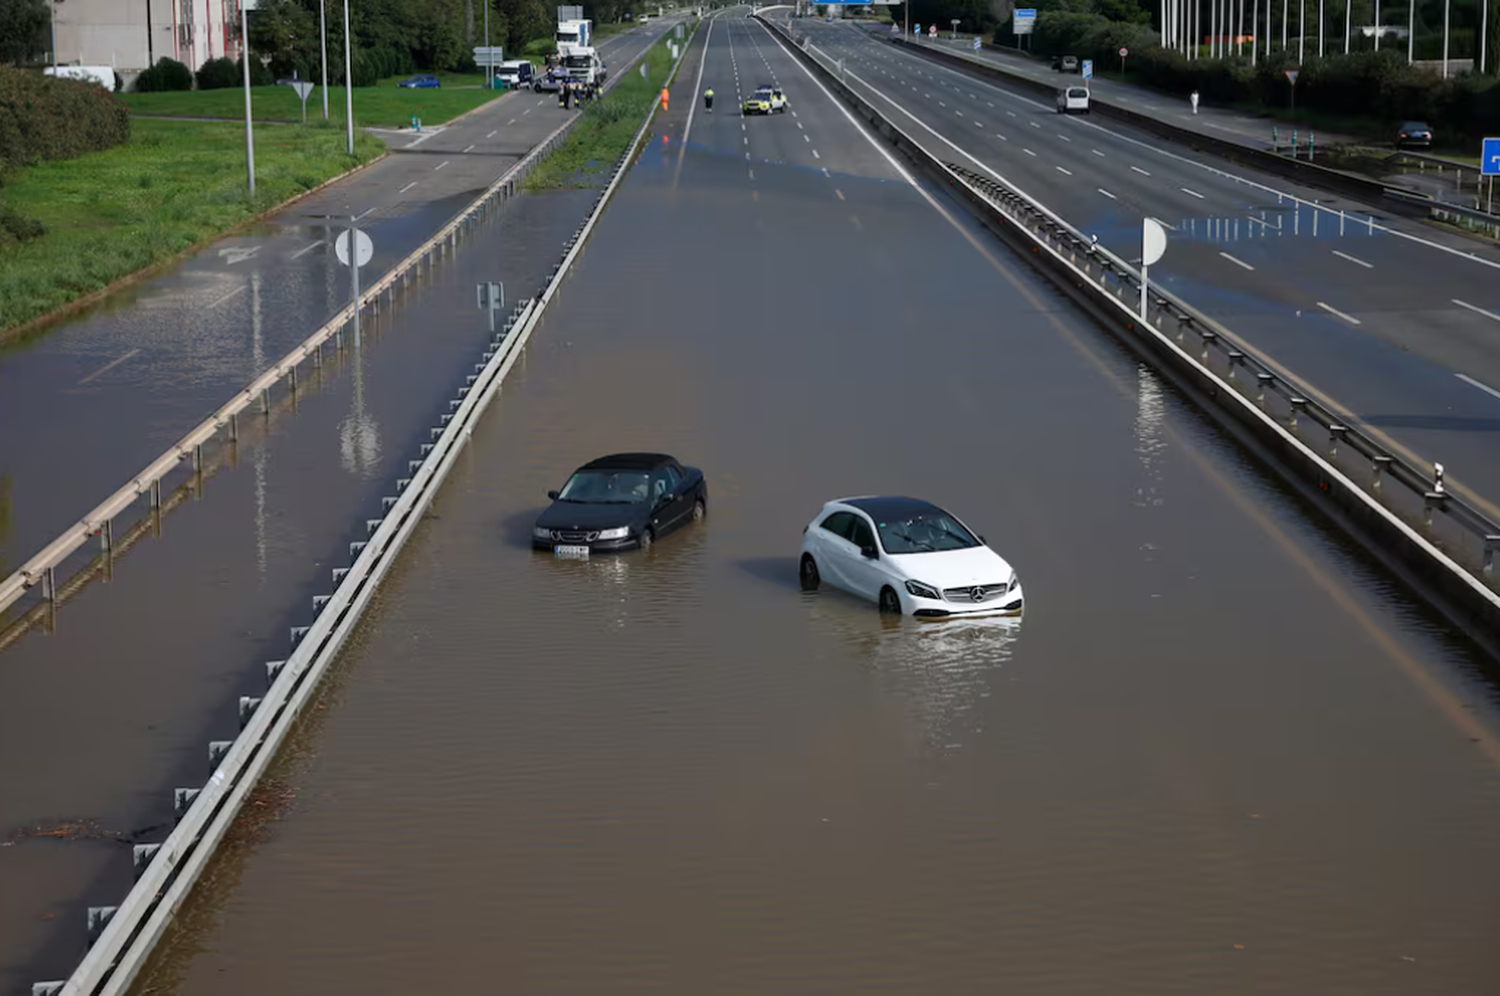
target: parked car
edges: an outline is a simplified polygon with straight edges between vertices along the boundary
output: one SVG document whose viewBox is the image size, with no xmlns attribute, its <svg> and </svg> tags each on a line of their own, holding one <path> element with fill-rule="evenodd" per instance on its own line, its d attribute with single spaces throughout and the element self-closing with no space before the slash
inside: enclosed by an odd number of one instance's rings
<svg viewBox="0 0 1500 996">
<path fill-rule="evenodd" d="M 1395 143 L 1397 148 L 1431 148 L 1433 141 L 1433 134 L 1429 125 L 1424 122 L 1409 121 L 1403 123 L 1398 131 Z"/>
<path fill-rule="evenodd" d="M 433 74 L 418 74 L 396 84 L 401 88 L 440 88 L 441 84 L 437 76 Z"/>
<path fill-rule="evenodd" d="M 648 549 L 657 538 L 678 527 L 703 520 L 706 512 L 706 483 L 700 469 L 683 465 L 669 455 L 650 453 L 624 453 L 598 458 L 575 471 L 560 490 L 547 493 L 553 504 L 540 515 L 533 527 L 532 542 L 535 548 L 553 550 L 558 556 L 587 558 L 592 553 L 614 552 L 633 548 Z"/>
<path fill-rule="evenodd" d="M 906 497 L 868 496 L 829 501 L 803 531 L 798 580 L 804 591 L 816 591 L 823 583 L 876 603 L 882 613 L 937 617 L 989 614 L 1021 615 L 1025 600 L 1017 572 L 954 515 L 926 501 Z"/>
<path fill-rule="evenodd" d="M 1088 88 L 1081 86 L 1070 86 L 1059 89 L 1057 99 L 1057 110 L 1058 114 L 1077 112 L 1085 114 L 1090 114 L 1090 94 Z"/>
</svg>

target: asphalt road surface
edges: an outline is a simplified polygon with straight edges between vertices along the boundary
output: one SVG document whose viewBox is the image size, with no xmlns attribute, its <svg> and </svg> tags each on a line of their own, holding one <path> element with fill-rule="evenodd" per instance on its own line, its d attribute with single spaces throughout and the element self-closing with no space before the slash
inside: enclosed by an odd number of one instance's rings
<svg viewBox="0 0 1500 996">
<path fill-rule="evenodd" d="M 151 986 L 178 994 L 409 993 L 432 988 L 535 993 L 965 993 L 1494 991 L 1500 918 L 1500 776 L 1494 690 L 1398 585 L 1322 530 L 1200 416 L 936 194 L 915 186 L 759 26 L 730 17 L 714 23 L 702 80 L 721 100 L 705 115 L 691 61 L 673 91 L 672 112 L 641 158 L 439 503 L 280 773 L 290 801 L 217 865 L 209 887 L 183 916 Z M 893 621 L 838 593 L 797 591 L 798 533 L 824 499 L 867 492 L 915 493 L 953 507 L 1019 567 L 1031 602 L 1021 623 Z M 637 554 L 573 562 L 531 552 L 528 531 L 547 491 L 590 456 L 636 448 L 669 450 L 708 473 L 708 521 Z M 747 121 L 720 108 L 762 81 L 785 87 L 791 112 Z"/>
<path fill-rule="evenodd" d="M 333 241 L 353 214 L 374 242 L 374 258 L 362 271 L 366 286 L 411 252 L 573 114 L 558 107 L 555 95 L 522 91 L 506 95 L 453 123 L 421 133 L 385 133 L 391 156 L 272 215 L 265 223 L 210 245 L 166 274 L 122 291 L 92 310 L 29 342 L 0 350 L 0 424 L 18 428 L 0 436 L 0 479 L 9 478 L 4 534 L 0 536 L 0 573 L 12 571 L 116 489 L 277 359 L 323 324 L 350 300 L 349 276 L 332 251 Z M 626 65 L 669 27 L 665 21 L 608 39 L 600 47 L 617 81 Z M 259 282 L 259 315 L 251 315 L 250 290 Z"/>
<path fill-rule="evenodd" d="M 1218 161 L 1107 120 L 1062 115 L 1033 97 L 946 68 L 849 26 L 808 18 L 791 22 L 833 59 L 844 58 L 850 81 L 911 135 L 944 160 L 1006 179 L 1126 259 L 1139 259 L 1141 219 L 1153 216 L 1170 226 L 1168 254 L 1150 270 L 1155 281 L 1219 320 L 1328 404 L 1380 435 L 1419 464 L 1436 461 L 1494 516 L 1500 517 L 1500 462 L 1494 455 L 1500 425 L 1500 252 L 1473 240 L 1374 212 L 1369 207 Z"/>
</svg>

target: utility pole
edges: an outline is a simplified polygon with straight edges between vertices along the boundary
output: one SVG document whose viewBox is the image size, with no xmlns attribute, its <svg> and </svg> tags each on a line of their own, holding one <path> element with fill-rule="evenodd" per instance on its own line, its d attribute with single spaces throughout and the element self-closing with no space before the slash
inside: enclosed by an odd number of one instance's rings
<svg viewBox="0 0 1500 996">
<path fill-rule="evenodd" d="M 61 0 L 52 0 L 50 5 L 51 19 L 52 60 L 55 78 L 59 64 L 57 48 L 57 5 Z"/>
<path fill-rule="evenodd" d="M 1451 0 L 1444 0 L 1444 21 L 1443 44 L 1443 68 L 1442 75 L 1444 79 L 1449 77 L 1449 57 L 1451 14 Z"/>
<path fill-rule="evenodd" d="M 489 16 L 490 0 L 483 0 L 484 6 L 484 28 L 485 46 L 488 51 L 490 45 Z M 493 89 L 494 85 L 493 79 L 494 75 L 492 65 L 487 65 L 486 74 L 486 88 Z"/>
<path fill-rule="evenodd" d="M 344 0 L 344 25 L 346 109 L 347 141 L 347 150 L 349 155 L 354 155 L 354 132 L 352 98 L 353 83 L 352 78 L 352 67 L 351 44 L 349 13 L 349 0 Z"/>
<path fill-rule="evenodd" d="M 327 40 L 326 21 L 326 0 L 320 0 L 320 17 L 322 80 L 322 93 L 323 115 L 325 122 L 329 119 L 328 74 Z"/>
<path fill-rule="evenodd" d="M 152 7 L 151 0 L 145 0 L 146 12 L 147 37 L 148 59 L 148 68 L 155 65 L 154 50 L 154 32 L 152 18 Z"/>
<path fill-rule="evenodd" d="M 253 199 L 256 191 L 252 115 L 251 82 L 249 63 L 250 54 L 248 32 L 248 18 L 245 0 L 238 0 L 240 9 L 241 27 L 241 54 L 245 108 L 245 125 L 247 158 L 248 188 L 249 196 Z"/>
</svg>

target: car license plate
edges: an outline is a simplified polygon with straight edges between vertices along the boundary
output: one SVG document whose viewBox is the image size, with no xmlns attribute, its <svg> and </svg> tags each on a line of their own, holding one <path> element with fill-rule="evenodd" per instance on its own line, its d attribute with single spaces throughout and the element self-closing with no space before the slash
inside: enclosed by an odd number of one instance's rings
<svg viewBox="0 0 1500 996">
<path fill-rule="evenodd" d="M 557 545 L 555 548 L 555 554 L 560 557 L 582 559 L 587 559 L 589 555 L 589 547 L 585 545 Z"/>
</svg>

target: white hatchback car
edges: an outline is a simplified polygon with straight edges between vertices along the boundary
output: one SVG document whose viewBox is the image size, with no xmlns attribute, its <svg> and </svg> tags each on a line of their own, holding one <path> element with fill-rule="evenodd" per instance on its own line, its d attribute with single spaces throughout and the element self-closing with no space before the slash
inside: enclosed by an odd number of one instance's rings
<svg viewBox="0 0 1500 996">
<path fill-rule="evenodd" d="M 830 501 L 804 530 L 799 572 L 803 590 L 815 590 L 824 583 L 876 602 L 883 612 L 928 617 L 987 614 L 1019 615 L 1025 606 L 1019 578 L 1011 566 L 953 515 L 930 503 L 913 498 L 867 496 Z"/>
<path fill-rule="evenodd" d="M 1077 111 L 1087 115 L 1090 111 L 1090 93 L 1087 87 L 1080 86 L 1070 86 L 1059 89 L 1057 99 L 1057 113 L 1069 113 Z"/>
</svg>

